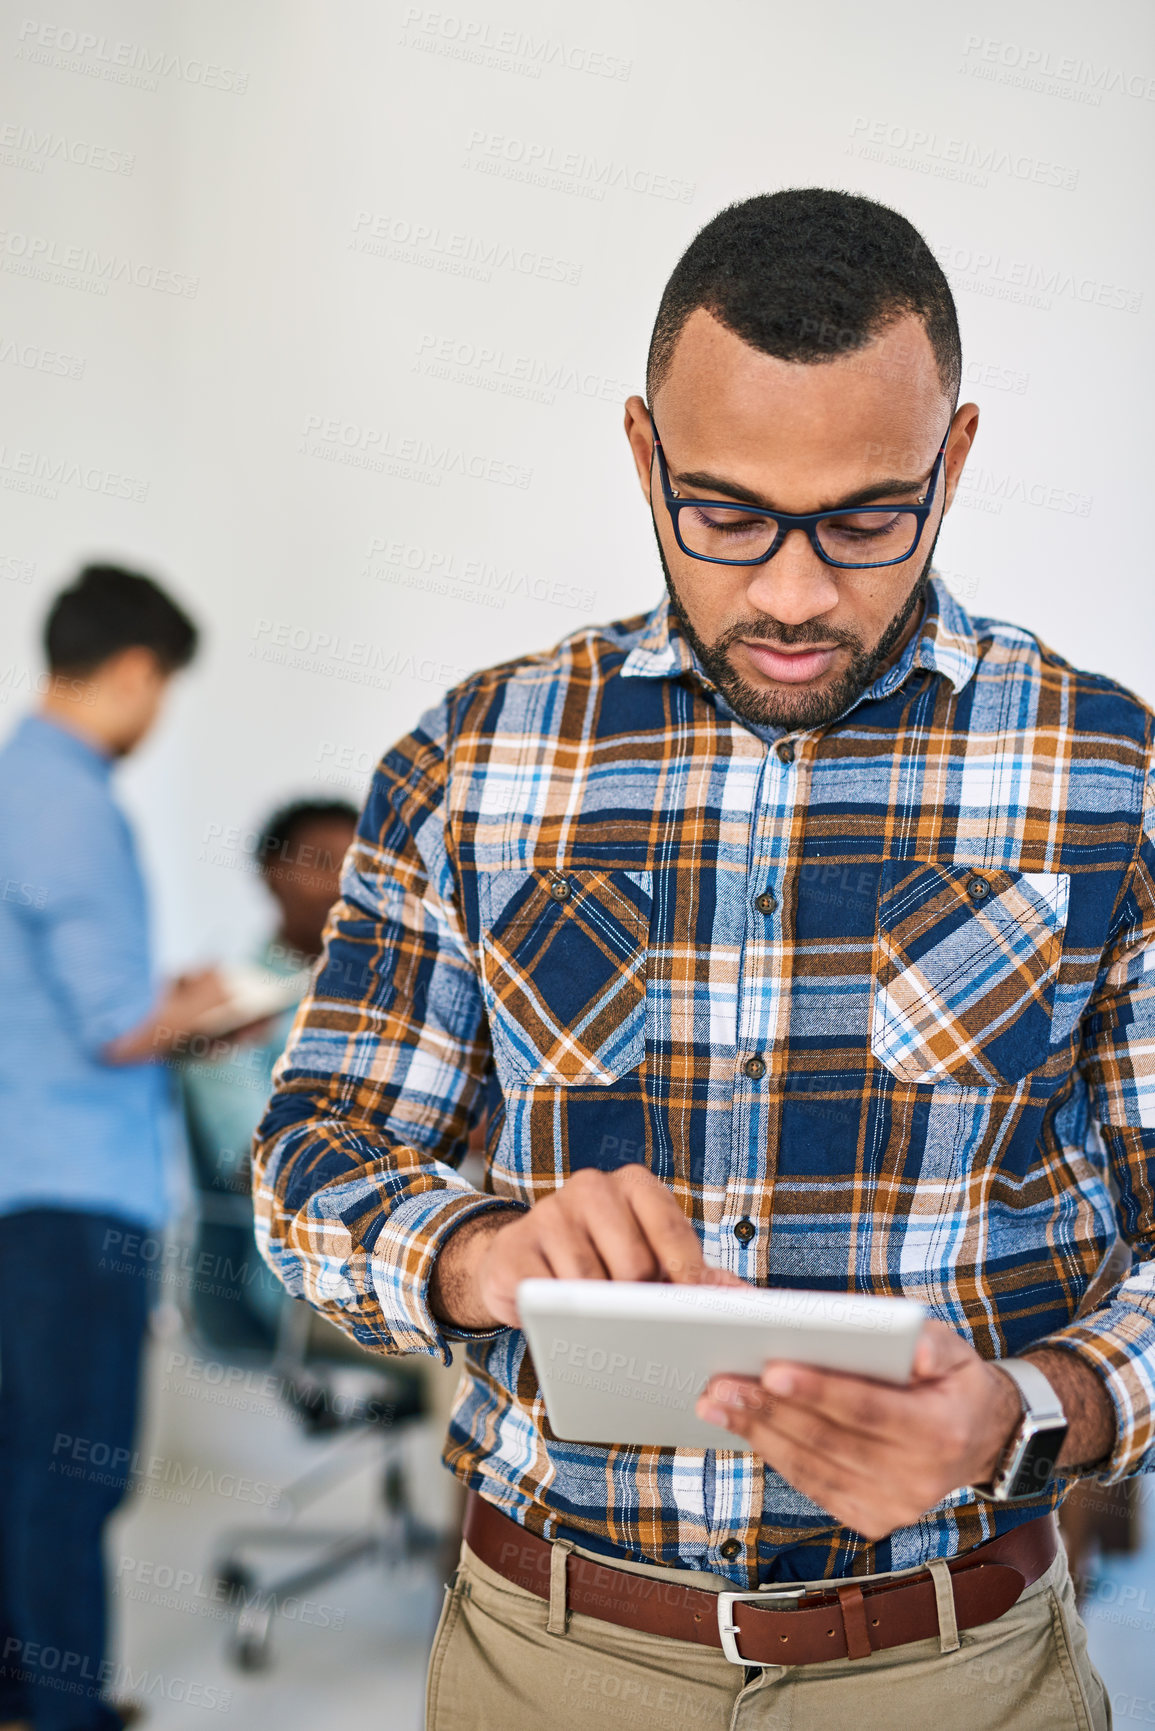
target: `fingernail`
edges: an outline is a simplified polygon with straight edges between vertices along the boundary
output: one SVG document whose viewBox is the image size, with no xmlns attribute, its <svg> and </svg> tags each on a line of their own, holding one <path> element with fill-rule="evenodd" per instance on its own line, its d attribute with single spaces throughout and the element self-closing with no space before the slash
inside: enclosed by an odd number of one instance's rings
<svg viewBox="0 0 1155 1731">
<path fill-rule="evenodd" d="M 726 1428 L 730 1428 L 731 1414 L 727 1409 L 710 1401 L 703 1400 L 699 1402 L 696 1409 L 698 1416 L 707 1422 L 713 1423 Z"/>
<path fill-rule="evenodd" d="M 771 1393 L 787 1396 L 793 1392 L 795 1384 L 793 1374 L 786 1366 L 772 1366 L 764 1370 L 761 1378 L 762 1386 Z"/>
</svg>

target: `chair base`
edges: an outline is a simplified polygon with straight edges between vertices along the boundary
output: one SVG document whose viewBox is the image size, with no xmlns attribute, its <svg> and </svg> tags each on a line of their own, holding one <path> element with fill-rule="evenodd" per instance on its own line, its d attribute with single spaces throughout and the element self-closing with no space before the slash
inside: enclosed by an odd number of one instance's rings
<svg viewBox="0 0 1155 1731">
<path fill-rule="evenodd" d="M 396 1463 L 391 1461 L 384 1476 L 384 1521 L 370 1533 L 332 1527 L 308 1527 L 291 1522 L 284 1525 L 238 1528 L 224 1534 L 214 1575 L 235 1615 L 226 1650 L 231 1661 L 242 1671 L 266 1669 L 272 1662 L 272 1643 L 275 1621 L 284 1604 L 334 1580 L 357 1567 L 375 1562 L 390 1570 L 414 1560 L 444 1561 L 452 1537 L 419 1521 L 411 1510 L 404 1477 Z M 258 1571 L 252 1553 L 285 1549 L 312 1551 L 312 1556 L 280 1571 Z"/>
</svg>

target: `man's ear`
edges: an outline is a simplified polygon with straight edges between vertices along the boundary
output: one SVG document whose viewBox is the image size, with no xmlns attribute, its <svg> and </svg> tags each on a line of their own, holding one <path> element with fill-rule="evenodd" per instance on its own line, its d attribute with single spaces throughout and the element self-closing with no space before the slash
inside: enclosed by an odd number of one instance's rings
<svg viewBox="0 0 1155 1731">
<path fill-rule="evenodd" d="M 949 432 L 947 450 L 944 460 L 944 473 L 945 493 L 944 514 L 950 507 L 958 487 L 967 458 L 977 433 L 980 411 L 978 405 L 973 403 L 963 403 L 955 412 Z"/>
<path fill-rule="evenodd" d="M 653 430 L 650 415 L 643 398 L 636 394 L 627 399 L 625 406 L 624 425 L 642 492 L 648 504 L 651 496 L 650 480 L 653 457 Z"/>
<path fill-rule="evenodd" d="M 145 698 L 158 700 L 167 685 L 170 676 L 153 650 L 143 646 L 129 646 L 110 658 L 103 669 L 109 690 L 120 693 L 132 703 Z"/>
</svg>

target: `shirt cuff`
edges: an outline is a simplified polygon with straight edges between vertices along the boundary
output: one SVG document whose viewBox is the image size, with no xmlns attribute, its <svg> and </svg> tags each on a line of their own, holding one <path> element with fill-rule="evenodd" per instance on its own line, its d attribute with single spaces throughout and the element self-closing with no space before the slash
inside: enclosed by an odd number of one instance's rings
<svg viewBox="0 0 1155 1731">
<path fill-rule="evenodd" d="M 162 990 L 159 984 L 153 983 L 132 992 L 127 992 L 111 1002 L 87 1010 L 83 1016 L 81 1036 L 89 1051 L 99 1058 L 106 1048 L 145 1024 L 158 1009 L 161 1001 Z"/>
<path fill-rule="evenodd" d="M 516 1214 L 527 1212 L 527 1204 L 468 1189 L 449 1186 L 423 1191 L 392 1208 L 371 1257 L 373 1287 L 396 1351 L 438 1355 L 444 1365 L 452 1362 L 449 1341 L 489 1340 L 506 1331 L 504 1327 L 472 1331 L 440 1323 L 429 1308 L 429 1287 L 435 1262 L 450 1236 L 469 1219 L 501 1209 Z"/>
<path fill-rule="evenodd" d="M 1130 1312 L 1121 1323 L 1113 1319 L 1099 1330 L 1090 1319 L 1031 1343 L 1026 1352 L 1072 1351 L 1099 1377 L 1112 1402 L 1116 1423 L 1116 1442 L 1110 1456 L 1090 1472 L 1078 1475 L 1108 1486 L 1155 1465 L 1155 1361 L 1151 1325 Z"/>
</svg>

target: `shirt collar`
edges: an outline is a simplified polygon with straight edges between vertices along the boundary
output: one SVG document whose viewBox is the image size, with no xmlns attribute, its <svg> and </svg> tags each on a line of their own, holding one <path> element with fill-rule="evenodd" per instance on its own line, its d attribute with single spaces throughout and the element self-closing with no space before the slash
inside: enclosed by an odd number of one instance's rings
<svg viewBox="0 0 1155 1731">
<path fill-rule="evenodd" d="M 647 617 L 633 647 L 627 656 L 620 670 L 620 677 L 674 677 L 691 672 L 702 678 L 698 664 L 672 613 L 668 592 Z"/>
<path fill-rule="evenodd" d="M 115 761 L 111 753 L 100 747 L 94 739 L 64 725 L 53 718 L 39 713 L 23 716 L 19 730 L 23 737 L 34 745 L 57 751 L 106 779 L 110 777 Z"/>
<path fill-rule="evenodd" d="M 938 673 L 948 680 L 957 694 L 965 687 L 978 665 L 978 647 L 970 617 L 932 568 L 921 628 L 910 640 L 898 662 L 879 677 L 860 699 L 882 698 L 894 692 L 916 668 Z M 715 690 L 678 626 L 667 593 L 648 616 L 620 671 L 622 677 L 678 677 L 687 673 L 711 693 Z"/>
</svg>

